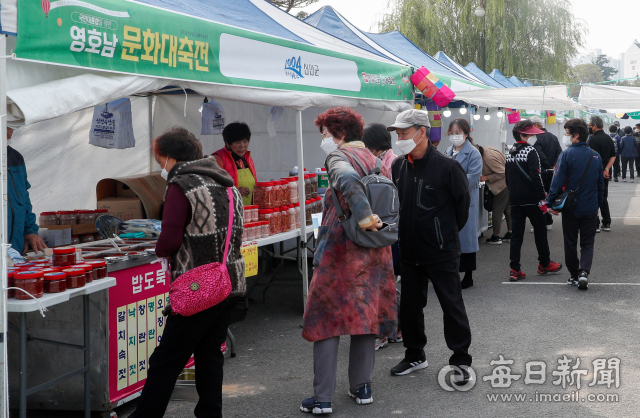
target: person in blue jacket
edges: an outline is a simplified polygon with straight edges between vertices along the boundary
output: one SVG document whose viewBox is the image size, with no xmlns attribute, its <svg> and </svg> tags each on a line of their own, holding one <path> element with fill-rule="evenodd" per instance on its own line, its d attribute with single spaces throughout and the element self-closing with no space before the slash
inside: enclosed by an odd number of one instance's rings
<svg viewBox="0 0 640 418">
<path fill-rule="evenodd" d="M 635 138 L 632 135 L 633 129 L 629 126 L 624 128 L 625 137 L 621 138 L 619 151 L 620 150 L 622 166 L 622 181 L 626 183 L 626 176 L 627 166 L 629 166 L 630 172 L 630 181 L 634 183 L 634 164 L 638 155 Z"/>
<path fill-rule="evenodd" d="M 23 254 L 30 250 L 36 252 L 43 251 L 46 246 L 43 240 L 38 234 L 39 227 L 36 223 L 36 217 L 33 212 L 28 190 L 30 185 L 27 179 L 27 174 L 26 167 L 23 156 L 9 145 L 7 148 L 7 160 L 8 206 L 8 241 L 15 250 Z M 7 140 L 11 139 L 13 132 L 12 127 L 7 127 Z"/>
<path fill-rule="evenodd" d="M 551 208 L 551 202 L 566 189 L 576 191 L 576 206 L 572 213 L 562 212 L 562 219 L 565 259 L 566 265 L 570 273 L 568 284 L 577 285 L 579 289 L 584 290 L 588 289 L 588 276 L 591 271 L 594 249 L 594 244 L 598 222 L 598 210 L 604 200 L 604 172 L 601 156 L 587 145 L 588 129 L 586 122 L 581 119 L 571 119 L 564 124 L 566 133 L 562 141 L 569 147 L 559 156 L 546 204 Z M 578 235 L 580 235 L 581 256 L 579 261 L 577 251 Z M 557 211 L 549 209 L 552 214 L 558 215 Z M 578 187 L 584 174 L 584 179 L 578 189 Z"/>
</svg>

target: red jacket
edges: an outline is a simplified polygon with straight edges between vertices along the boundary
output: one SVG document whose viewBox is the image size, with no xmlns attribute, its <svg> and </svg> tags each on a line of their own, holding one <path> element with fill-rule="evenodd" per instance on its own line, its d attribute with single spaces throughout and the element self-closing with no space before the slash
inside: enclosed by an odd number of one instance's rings
<svg viewBox="0 0 640 418">
<path fill-rule="evenodd" d="M 238 177 L 237 168 L 231 152 L 224 147 L 211 154 L 221 166 L 221 168 L 228 172 L 232 178 L 236 187 L 238 187 Z M 248 150 L 244 157 L 248 164 L 254 178 L 258 182 L 255 167 L 249 151 Z"/>
</svg>

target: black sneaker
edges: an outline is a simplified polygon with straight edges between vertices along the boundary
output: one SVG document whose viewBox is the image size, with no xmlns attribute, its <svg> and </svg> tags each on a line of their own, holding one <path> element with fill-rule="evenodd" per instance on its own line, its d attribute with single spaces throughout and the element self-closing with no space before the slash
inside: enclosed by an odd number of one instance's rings
<svg viewBox="0 0 640 418">
<path fill-rule="evenodd" d="M 617 177 L 615 177 L 614 180 L 614 182 L 618 182 L 619 181 Z"/>
<path fill-rule="evenodd" d="M 471 378 L 469 372 L 464 368 L 469 366 L 459 366 L 455 373 L 453 377 L 453 383 L 457 385 L 458 386 L 463 386 L 467 384 Z"/>
<path fill-rule="evenodd" d="M 355 398 L 358 405 L 365 405 L 373 403 L 372 390 L 370 384 L 366 384 L 356 392 L 351 392 L 351 389 L 348 393 L 350 397 Z"/>
<path fill-rule="evenodd" d="M 610 224 L 603 224 L 602 226 L 602 230 L 607 231 L 607 232 L 611 231 L 611 229 Z"/>
<path fill-rule="evenodd" d="M 576 286 L 578 285 L 578 281 L 577 278 L 573 277 L 570 277 L 567 282 L 567 285 Z"/>
<path fill-rule="evenodd" d="M 301 411 L 306 413 L 321 414 L 332 414 L 332 409 L 331 402 L 319 402 L 313 398 L 308 398 L 303 400 L 300 407 Z"/>
<path fill-rule="evenodd" d="M 510 232 L 508 232 L 500 239 L 504 242 L 510 242 L 512 238 L 512 233 Z"/>
<path fill-rule="evenodd" d="M 585 272 L 583 272 L 579 275 L 578 280 L 578 289 L 583 290 L 587 290 L 588 288 L 588 274 Z"/>
<path fill-rule="evenodd" d="M 428 367 L 428 363 L 425 359 L 411 362 L 405 359 L 391 369 L 391 374 L 398 376 L 405 375 L 417 370 L 423 369 Z"/>
<path fill-rule="evenodd" d="M 500 235 L 493 235 L 488 239 L 486 239 L 486 243 L 488 244 L 495 245 L 501 245 L 502 243 L 502 239 L 498 236 Z"/>
</svg>

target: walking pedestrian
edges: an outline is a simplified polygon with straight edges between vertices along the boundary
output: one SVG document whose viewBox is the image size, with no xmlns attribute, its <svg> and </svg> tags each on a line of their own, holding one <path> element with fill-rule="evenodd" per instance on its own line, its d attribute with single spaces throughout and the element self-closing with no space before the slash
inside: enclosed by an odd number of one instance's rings
<svg viewBox="0 0 640 418">
<path fill-rule="evenodd" d="M 505 168 L 506 160 L 504 154 L 494 147 L 485 147 L 477 145 L 483 160 L 483 168 L 480 180 L 485 182 L 485 187 L 488 187 L 490 191 L 494 196 L 492 213 L 493 225 L 493 233 L 491 237 L 486 240 L 487 244 L 502 244 L 502 242 L 510 242 L 512 237 L 512 223 L 511 212 L 509 202 L 509 191 L 506 185 L 505 174 Z M 503 214 L 507 224 L 507 231 L 503 237 L 500 237 Z"/>
<path fill-rule="evenodd" d="M 159 418 L 163 417 L 178 377 L 193 354 L 197 370 L 196 387 L 199 397 L 194 412 L 195 417 L 222 417 L 222 392 L 224 356 L 220 350 L 221 344 L 225 342 L 231 314 L 235 304 L 245 292 L 244 261 L 240 252 L 244 221 L 242 197 L 229 174 L 221 168 L 213 157 L 203 158 L 201 145 L 193 133 L 181 127 L 176 127 L 154 140 L 154 153 L 167 183 L 162 220 L 162 230 L 156 246 L 156 256 L 170 258 L 172 282 L 186 272 L 200 266 L 216 262 L 226 263 L 231 280 L 232 292 L 226 300 L 215 306 L 190 316 L 168 313 L 161 341 L 149 360 L 148 375 L 135 411 L 130 418 Z M 227 259 L 223 260 L 229 225 L 229 210 L 234 210 L 233 224 Z M 233 188 L 234 206 L 230 206 L 227 188 Z"/>
<path fill-rule="evenodd" d="M 473 272 L 476 268 L 476 254 L 479 250 L 478 242 L 479 186 L 480 177 L 482 172 L 482 157 L 473 143 L 473 139 L 470 135 L 471 129 L 469 122 L 461 117 L 450 122 L 447 133 L 453 145 L 445 150 L 445 154 L 450 156 L 460 164 L 467 175 L 468 185 L 470 196 L 469 217 L 464 227 L 459 233 L 459 238 L 461 242 L 461 251 L 459 272 L 465 273 L 461 283 L 462 290 L 473 286 Z"/>
<path fill-rule="evenodd" d="M 638 156 L 635 160 L 635 167 L 639 177 L 640 177 L 640 124 L 636 124 L 633 130 L 632 136 L 633 136 L 636 142 L 636 149 Z"/>
<path fill-rule="evenodd" d="M 539 130 L 544 132 L 536 136 L 535 143 L 532 138 L 531 143 L 538 153 L 541 167 L 541 176 L 545 190 L 548 193 L 553 175 L 553 170 L 559 156 L 562 151 L 558 138 L 554 134 L 549 132 L 543 127 L 541 117 L 535 116 L 530 119 Z M 545 216 L 547 230 L 552 230 L 553 216 L 547 213 Z"/>
<path fill-rule="evenodd" d="M 620 145 L 620 149 L 622 165 L 622 181 L 626 183 L 626 177 L 627 167 L 629 167 L 630 173 L 630 182 L 634 182 L 634 164 L 639 155 L 637 151 L 635 138 L 631 135 L 633 131 L 631 127 L 627 125 L 624 129 L 625 136 L 621 138 Z"/>
<path fill-rule="evenodd" d="M 602 229 L 605 231 L 611 231 L 611 217 L 608 202 L 608 186 L 612 167 L 615 161 L 616 157 L 615 147 L 609 136 L 603 131 L 604 122 L 600 116 L 595 115 L 590 118 L 590 125 L 593 135 L 588 145 L 591 149 L 597 152 L 600 156 L 604 171 L 604 197 L 601 201 L 600 211 L 602 216 Z M 600 219 L 598 216 L 598 224 L 596 229 L 600 230 Z"/>
<path fill-rule="evenodd" d="M 621 138 L 618 134 L 619 128 L 615 125 L 611 125 L 609 128 L 610 136 L 614 144 L 616 156 L 613 167 L 613 174 L 614 182 L 618 182 L 619 177 L 621 172 L 620 149 L 620 142 Z"/>
<path fill-rule="evenodd" d="M 541 171 L 537 152 L 527 141 L 531 136 L 543 133 L 534 126 L 532 121 L 526 120 L 516 123 L 513 129 L 513 135 L 516 142 L 507 156 L 505 173 L 511 207 L 511 211 L 513 226 L 513 234 L 510 247 L 510 281 L 516 281 L 526 278 L 525 273 L 521 270 L 520 259 L 527 217 L 534 228 L 534 235 L 539 261 L 537 270 L 538 274 L 556 273 L 561 269 L 562 265 L 551 260 L 544 214 L 545 207 L 541 204 L 546 197 L 543 183 L 540 175 Z"/>
<path fill-rule="evenodd" d="M 603 160 L 598 153 L 586 144 L 587 136 L 587 123 L 581 119 L 571 119 L 565 123 L 566 138 L 572 145 L 562 153 L 555 172 L 547 202 L 551 202 L 565 189 L 576 191 L 576 206 L 572 213 L 562 211 L 562 220 L 565 256 L 566 266 L 570 273 L 568 284 L 577 286 L 582 290 L 588 290 L 588 277 L 591 271 L 594 249 L 594 243 L 598 221 L 597 212 L 602 207 L 606 194 L 606 181 L 603 168 Z M 577 255 L 578 236 L 580 236 L 580 244 L 581 254 L 579 260 Z M 592 141 L 596 140 L 599 131 L 595 131 Z M 551 210 L 554 215 L 559 213 Z"/>
<path fill-rule="evenodd" d="M 472 358 L 468 351 L 471 341 L 470 327 L 462 295 L 458 270 L 461 251 L 459 232 L 465 225 L 469 216 L 470 199 L 467 176 L 459 163 L 437 151 L 429 140 L 430 125 L 428 113 L 412 109 L 398 114 L 395 123 L 387 129 L 396 131 L 398 138 L 396 144 L 405 156 L 395 160 L 392 166 L 392 178 L 398 189 L 400 204 L 399 238 L 402 272 L 400 319 L 402 323 L 405 352 L 404 359 L 390 370 L 392 375 L 405 375 L 428 366 L 424 350 L 427 342 L 423 310 L 427 303 L 428 279 L 432 284 L 444 314 L 444 331 L 446 343 L 453 353 L 449 360 L 450 364 L 459 366 L 453 380 L 463 386 L 470 378 L 465 366 L 471 366 Z"/>
<path fill-rule="evenodd" d="M 339 341 L 341 335 L 351 335 L 349 365 L 349 394 L 359 404 L 373 403 L 371 375 L 374 367 L 376 335 L 395 337 L 397 322 L 396 291 L 390 247 L 368 248 L 358 246 L 348 239 L 345 229 L 338 218 L 332 197 L 333 192 L 329 188 L 324 203 L 322 225 L 319 229 L 314 260 L 315 268 L 305 308 L 302 336 L 313 344 L 314 378 L 314 396 L 302 401 L 300 408 L 303 412 L 318 414 L 331 413 L 336 381 Z M 361 230 L 375 231 L 383 226 L 380 217 L 372 213 L 361 178 L 376 166 L 376 159 L 362 142 L 364 124 L 361 116 L 348 107 L 331 108 L 318 116 L 315 122 L 321 133 L 322 141 L 321 148 L 328 154 L 327 163 L 329 178 L 343 211 L 358 219 Z M 386 167 L 381 166 L 382 175 L 390 177 Z M 363 173 L 360 164 L 368 171 Z"/>
</svg>

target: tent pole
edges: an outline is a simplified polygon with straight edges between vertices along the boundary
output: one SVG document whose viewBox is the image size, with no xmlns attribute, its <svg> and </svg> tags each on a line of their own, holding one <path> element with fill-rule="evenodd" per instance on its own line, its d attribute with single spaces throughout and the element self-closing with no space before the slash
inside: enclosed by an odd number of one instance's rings
<svg viewBox="0 0 640 418">
<path fill-rule="evenodd" d="M 306 214 L 304 202 L 305 202 L 304 166 L 303 147 L 302 122 L 302 110 L 296 110 L 296 136 L 298 159 L 298 180 L 299 191 L 300 213 L 301 234 L 299 251 L 301 251 L 301 268 L 303 283 L 303 304 L 306 304 L 308 293 L 308 278 L 307 255 L 306 238 L 307 240 L 306 227 Z"/>
<path fill-rule="evenodd" d="M 0 244 L 2 244 L 2 250 L 0 253 L 0 275 L 2 287 L 2 291 L 0 295 L 0 335 L 2 338 L 0 344 L 0 376 L 1 380 L 0 395 L 0 418 L 6 418 L 9 416 L 8 399 L 8 373 L 7 360 L 8 356 L 7 349 L 7 292 L 3 289 L 7 287 L 7 267 L 6 262 L 7 254 L 7 204 L 8 200 L 7 193 L 7 114 L 7 100 L 6 96 L 7 86 L 6 57 L 6 35 L 2 34 L 0 38 L 0 69 L 0 129 L 1 141 L 0 148 L 2 165 L 0 173 L 1 178 L 0 185 L 0 192 L 2 196 L 2 202 L 0 206 Z"/>
<path fill-rule="evenodd" d="M 147 97 L 149 106 L 148 111 L 149 126 L 150 150 L 149 173 L 152 173 L 154 170 L 154 164 L 155 158 L 153 150 L 153 141 L 154 137 L 153 126 L 153 111 L 156 99 L 156 95 L 151 95 Z"/>
</svg>

